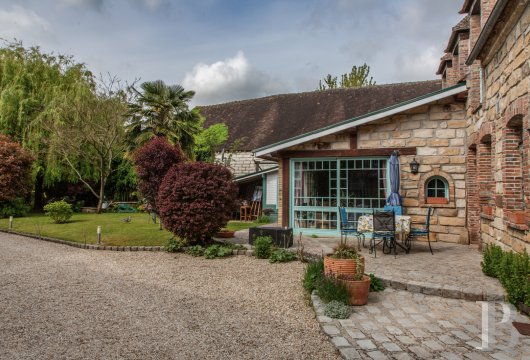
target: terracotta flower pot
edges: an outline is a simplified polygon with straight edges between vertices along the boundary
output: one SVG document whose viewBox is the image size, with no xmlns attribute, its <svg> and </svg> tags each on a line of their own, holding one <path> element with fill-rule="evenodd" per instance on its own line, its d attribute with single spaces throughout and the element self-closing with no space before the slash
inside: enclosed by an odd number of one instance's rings
<svg viewBox="0 0 530 360">
<path fill-rule="evenodd" d="M 352 280 L 352 277 L 346 276 L 339 277 L 337 278 L 347 286 L 350 297 L 350 304 L 354 306 L 359 306 L 367 304 L 368 299 L 371 280 L 368 275 L 363 275 L 363 280 Z"/>
<path fill-rule="evenodd" d="M 222 230 L 218 232 L 215 237 L 222 238 L 233 238 L 235 235 L 235 231 L 227 230 Z"/>
<path fill-rule="evenodd" d="M 344 276 L 349 276 L 354 277 L 357 273 L 357 263 L 355 259 L 339 259 L 328 256 L 324 256 L 324 272 L 326 276 L 333 276 L 337 277 Z M 364 256 L 359 256 L 361 262 L 360 271 L 362 273 L 364 273 L 365 265 L 365 260 Z"/>
</svg>

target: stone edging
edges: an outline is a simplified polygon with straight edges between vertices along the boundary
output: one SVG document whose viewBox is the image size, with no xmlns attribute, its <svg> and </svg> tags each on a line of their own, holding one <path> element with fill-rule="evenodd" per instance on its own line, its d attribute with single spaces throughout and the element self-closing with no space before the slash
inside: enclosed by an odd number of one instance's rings
<svg viewBox="0 0 530 360">
<path fill-rule="evenodd" d="M 361 355 L 349 341 L 346 337 L 341 336 L 341 332 L 334 319 L 324 315 L 325 305 L 316 293 L 316 291 L 312 291 L 311 298 L 312 305 L 316 314 L 316 318 L 323 332 L 330 337 L 331 342 L 338 350 L 344 359 L 362 359 Z"/>
<path fill-rule="evenodd" d="M 151 252 L 165 251 L 165 246 L 114 246 L 100 245 L 86 244 L 42 236 L 38 236 L 33 234 L 25 233 L 14 231 L 7 231 L 0 228 L 0 232 L 10 234 L 27 237 L 39 240 L 51 242 L 74 247 L 90 250 L 125 251 L 153 251 Z M 243 255 L 252 256 L 254 251 L 246 249 L 234 249 L 232 252 L 233 255 Z"/>
<path fill-rule="evenodd" d="M 438 284 L 433 284 L 414 281 L 402 281 L 378 276 L 385 287 L 389 287 L 398 290 L 405 290 L 409 292 L 455 299 L 462 299 L 472 301 L 506 301 L 508 296 L 504 293 L 489 293 L 470 288 L 466 289 L 459 288 L 454 286 L 450 286 Z"/>
</svg>

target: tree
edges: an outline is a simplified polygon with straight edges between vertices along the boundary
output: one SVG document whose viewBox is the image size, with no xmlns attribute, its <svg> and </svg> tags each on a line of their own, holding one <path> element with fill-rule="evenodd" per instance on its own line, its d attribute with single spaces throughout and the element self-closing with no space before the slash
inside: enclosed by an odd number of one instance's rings
<svg viewBox="0 0 530 360">
<path fill-rule="evenodd" d="M 164 136 L 173 144 L 179 144 L 187 156 L 192 158 L 196 135 L 201 132 L 203 119 L 200 115 L 197 107 L 189 111 L 188 102 L 192 99 L 195 93 L 194 91 L 185 91 L 183 87 L 179 85 L 168 86 L 161 80 L 145 82 L 140 85 L 140 91 L 133 86 L 130 87 L 134 98 L 129 104 L 129 122 L 127 126 L 127 131 L 131 148 L 133 149 L 140 146 L 150 139 L 157 136 Z"/>
<path fill-rule="evenodd" d="M 236 205 L 237 186 L 232 180 L 232 174 L 228 169 L 220 165 L 197 162 L 193 163 L 183 163 L 173 166 L 167 173 L 160 187 L 157 201 L 160 217 L 165 228 L 175 235 L 192 243 L 197 242 L 205 243 L 228 222 L 230 216 Z"/>
<path fill-rule="evenodd" d="M 228 128 L 225 124 L 219 123 L 221 124 L 215 124 L 205 129 L 196 136 L 195 141 L 195 158 L 197 161 L 210 162 L 210 163 L 215 161 L 215 153 L 218 148 L 227 141 L 228 137 Z"/>
<path fill-rule="evenodd" d="M 124 134 L 125 115 L 127 110 L 125 92 L 119 88 L 119 83 L 113 78 L 107 83 L 101 82 L 97 92 L 93 92 L 92 88 L 82 85 L 77 88 L 76 97 L 67 104 L 70 112 L 64 112 L 65 116 L 63 121 L 50 124 L 50 133 L 55 134 L 50 140 L 51 151 L 75 173 L 79 181 L 83 183 L 98 200 L 97 210 L 99 214 L 105 197 L 105 186 L 109 177 L 114 170 L 113 162 L 120 157 L 125 149 Z M 94 186 L 91 180 L 95 180 L 98 187 Z"/>
<path fill-rule="evenodd" d="M 366 63 L 361 66 L 353 66 L 351 71 L 349 73 L 341 75 L 341 79 L 339 84 L 337 86 L 337 77 L 333 77 L 330 73 L 324 79 L 324 83 L 322 83 L 322 79 L 319 83 L 319 90 L 322 90 L 338 88 L 347 88 L 367 86 L 375 85 L 377 83 L 373 81 L 373 77 L 369 78 L 370 68 Z"/>
<path fill-rule="evenodd" d="M 139 190 L 154 214 L 158 213 L 157 199 L 160 186 L 166 174 L 171 167 L 184 161 L 185 157 L 178 145 L 171 145 L 165 137 L 159 136 L 150 140 L 133 154 L 133 160 L 135 167 Z M 156 216 L 152 218 L 156 221 Z"/>
<path fill-rule="evenodd" d="M 75 95 L 74 89 L 81 84 L 88 86 L 93 85 L 92 75 L 84 65 L 74 62 L 73 57 L 62 55 L 45 54 L 37 47 L 26 48 L 19 42 L 4 42 L 0 50 L 0 132 L 9 136 L 31 152 L 35 159 L 34 168 L 35 195 L 34 208 L 42 209 L 44 185 L 53 185 L 55 182 L 72 179 L 73 173 L 59 161 L 54 160 L 47 142 L 54 134 L 48 131 L 52 123 L 63 120 L 64 112 L 69 110 L 65 103 L 70 102 Z"/>
<path fill-rule="evenodd" d="M 31 180 L 31 175 L 32 165 L 34 158 L 29 152 L 25 150 L 17 143 L 12 141 L 6 136 L 0 134 L 0 203 L 13 201 L 18 197 L 26 196 L 30 192 L 32 187 Z"/>
</svg>

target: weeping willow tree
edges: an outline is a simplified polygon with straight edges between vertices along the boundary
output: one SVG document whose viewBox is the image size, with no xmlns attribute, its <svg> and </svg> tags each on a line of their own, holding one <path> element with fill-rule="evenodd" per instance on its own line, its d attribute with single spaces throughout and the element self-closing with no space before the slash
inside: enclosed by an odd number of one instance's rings
<svg viewBox="0 0 530 360">
<path fill-rule="evenodd" d="M 48 54 L 44 53 L 37 47 L 26 48 L 19 42 L 4 42 L 0 48 L 0 132 L 9 136 L 31 152 L 35 158 L 33 173 L 35 186 L 34 207 L 38 209 L 42 208 L 44 185 L 49 186 L 60 180 L 71 180 L 75 178 L 75 174 L 61 161 L 57 157 L 49 145 L 55 134 L 50 131 L 52 124 L 63 121 L 71 103 L 80 94 L 75 90 L 82 86 L 93 90 L 95 86 L 92 73 L 82 64 L 76 63 L 71 56 Z"/>
<path fill-rule="evenodd" d="M 115 162 L 121 158 L 125 148 L 124 138 L 125 134 L 124 123 L 127 110 L 126 101 L 126 92 L 120 88 L 119 83 L 115 78 L 111 78 L 108 82 L 100 81 L 95 91 L 92 87 L 81 84 L 75 89 L 69 101 L 63 104 L 63 116 L 61 121 L 52 122 L 47 125 L 49 130 L 53 135 L 50 139 L 50 153 L 69 168 L 75 175 L 76 179 L 85 185 L 98 201 L 97 212 L 101 211 L 103 202 L 105 198 L 105 187 L 111 175 L 116 169 Z"/>
</svg>

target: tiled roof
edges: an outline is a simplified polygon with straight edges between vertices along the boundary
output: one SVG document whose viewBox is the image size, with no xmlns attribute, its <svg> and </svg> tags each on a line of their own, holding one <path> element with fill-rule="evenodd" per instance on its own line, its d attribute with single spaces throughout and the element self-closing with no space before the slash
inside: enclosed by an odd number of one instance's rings
<svg viewBox="0 0 530 360">
<path fill-rule="evenodd" d="M 470 27 L 469 26 L 469 15 L 465 17 L 457 24 L 457 25 L 452 28 L 452 32 L 447 46 L 445 50 L 445 52 L 452 52 L 452 50 L 457 40 L 458 36 L 459 33 L 469 31 Z"/>
<path fill-rule="evenodd" d="M 440 60 L 439 68 L 438 69 L 436 74 L 440 76 L 443 72 L 446 62 L 452 61 L 452 55 L 448 53 L 446 53 Z"/>
<path fill-rule="evenodd" d="M 200 107 L 201 115 L 206 118 L 205 127 L 217 123 L 225 123 L 229 129 L 229 144 L 238 139 L 245 138 L 238 150 L 251 150 L 284 140 L 352 118 L 356 117 L 418 97 L 441 89 L 441 80 L 436 80 L 428 81 L 369 86 L 358 88 L 350 88 L 277 95 L 259 98 Z"/>
</svg>

